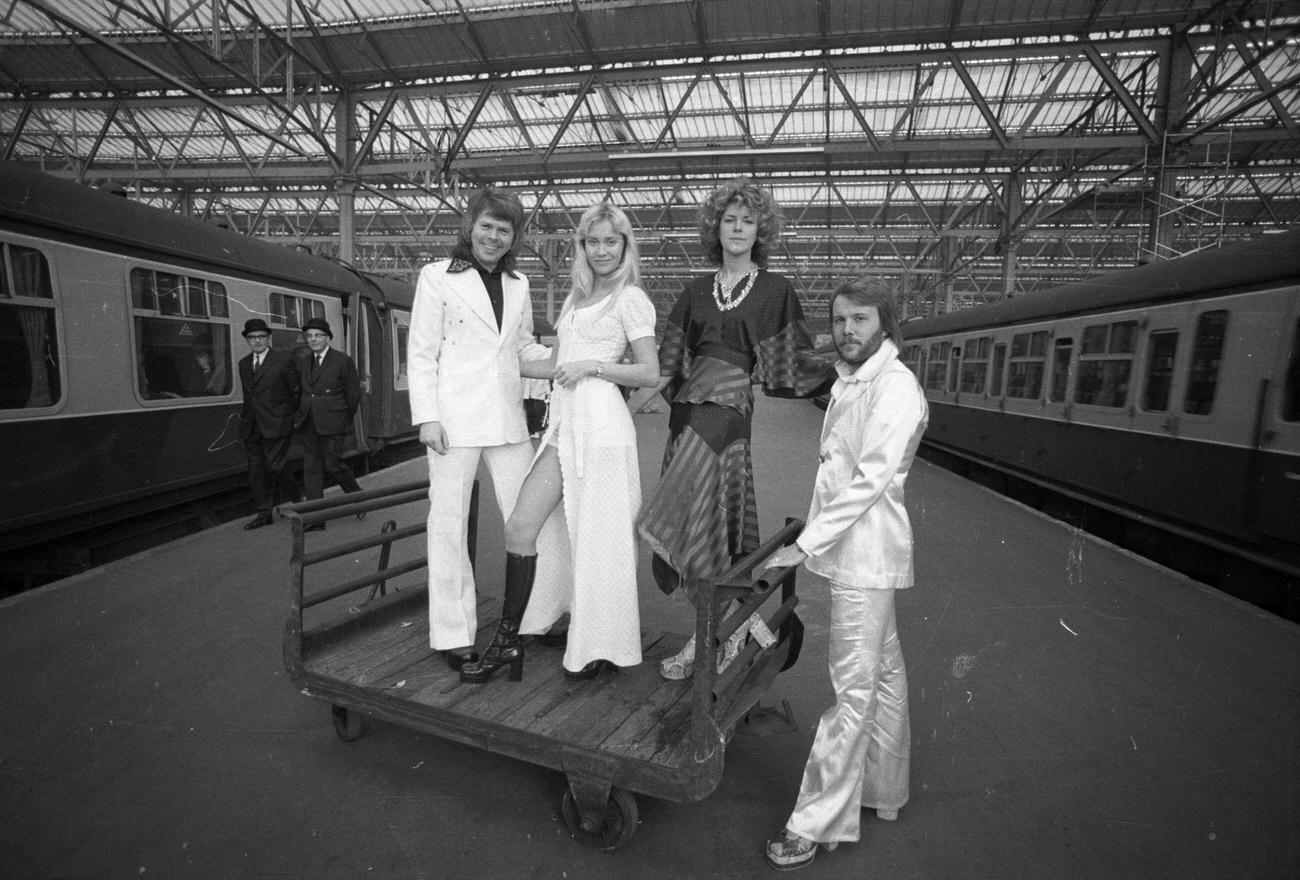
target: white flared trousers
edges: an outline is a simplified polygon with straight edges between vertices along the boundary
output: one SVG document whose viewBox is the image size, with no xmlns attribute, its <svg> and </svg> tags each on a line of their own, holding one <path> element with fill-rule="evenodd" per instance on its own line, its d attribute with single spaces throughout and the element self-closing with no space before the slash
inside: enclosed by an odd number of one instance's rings
<svg viewBox="0 0 1300 880">
<path fill-rule="evenodd" d="M 822 715 L 806 766 L 796 806 L 786 826 L 789 831 L 816 842 L 851 842 L 859 840 L 861 809 L 898 810 L 909 800 L 910 731 L 906 671 L 896 626 L 893 589 L 862 589 L 832 583 L 829 669 L 837 703 Z"/>
<path fill-rule="evenodd" d="M 427 522 L 429 606 L 429 635 L 431 649 L 446 650 L 474 644 L 478 622 L 476 612 L 478 595 L 467 549 L 467 535 L 472 486 L 481 460 L 490 473 L 497 503 L 503 519 L 508 519 L 533 460 L 534 448 L 530 441 L 486 447 L 451 447 L 444 456 L 428 450 L 430 507 Z M 561 504 L 548 519 L 537 541 L 538 556 L 537 581 L 544 584 L 571 578 Z"/>
</svg>

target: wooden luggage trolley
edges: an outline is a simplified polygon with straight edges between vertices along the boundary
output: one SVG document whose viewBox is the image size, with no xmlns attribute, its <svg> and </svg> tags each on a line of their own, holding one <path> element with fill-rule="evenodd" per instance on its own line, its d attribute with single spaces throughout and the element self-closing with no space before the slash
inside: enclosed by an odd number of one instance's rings
<svg viewBox="0 0 1300 880">
<path fill-rule="evenodd" d="M 725 747 L 740 721 L 754 708 L 797 644 L 795 568 L 763 572 L 758 564 L 797 536 L 803 523 L 794 521 L 719 578 L 699 584 L 696 603 L 697 661 L 692 679 L 666 682 L 658 673 L 658 660 L 681 648 L 684 636 L 656 632 L 643 633 L 643 664 L 582 682 L 563 677 L 560 652 L 530 645 L 523 682 L 511 683 L 502 675 L 485 685 L 462 684 L 443 658 L 429 648 L 425 576 L 426 480 L 285 507 L 293 523 L 291 606 L 283 637 L 284 662 L 291 678 L 304 694 L 331 702 L 336 733 L 346 742 L 360 737 L 362 717 L 368 716 L 564 772 L 568 780 L 560 811 L 571 834 L 588 846 L 612 851 L 630 839 L 637 826 L 636 792 L 676 802 L 697 802 L 712 793 L 720 781 Z M 381 512 L 378 534 L 307 551 L 303 526 Z M 765 647 L 752 637 L 721 673 L 715 669 L 723 644 L 757 611 L 777 640 Z M 495 629 L 495 616 L 483 613 L 489 600 L 480 600 L 480 647 Z M 357 577 L 356 561 L 377 558 L 378 569 Z M 397 589 L 393 582 L 418 571 L 420 577 Z M 740 606 L 723 620 L 720 612 L 735 598 Z"/>
</svg>

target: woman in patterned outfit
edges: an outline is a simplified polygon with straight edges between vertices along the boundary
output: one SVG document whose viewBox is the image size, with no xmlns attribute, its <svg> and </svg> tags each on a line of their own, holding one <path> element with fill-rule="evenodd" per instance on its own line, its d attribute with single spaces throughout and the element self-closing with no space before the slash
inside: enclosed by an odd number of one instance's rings
<svg viewBox="0 0 1300 880">
<path fill-rule="evenodd" d="M 660 389 L 671 405 L 670 432 L 660 484 L 637 518 L 637 531 L 655 553 L 651 564 L 657 583 L 666 594 L 682 587 L 693 602 L 696 582 L 723 572 L 736 559 L 755 550 L 760 543 L 750 449 L 754 382 L 770 396 L 801 397 L 819 392 L 833 381 L 829 360 L 815 353 L 792 282 L 763 268 L 780 234 L 782 215 L 772 196 L 749 180 L 741 177 L 715 190 L 701 206 L 700 239 L 717 271 L 689 282 L 670 314 L 659 351 Z M 693 673 L 694 638 L 679 654 L 660 663 L 662 676 L 682 680 Z M 631 404 L 635 410 L 642 397 L 636 394 Z"/>
<path fill-rule="evenodd" d="M 572 288 L 557 322 L 558 346 L 553 360 L 520 363 L 523 377 L 554 379 L 549 426 L 505 526 L 509 568 L 532 568 L 539 531 L 562 500 L 573 566 L 573 584 L 549 584 L 534 594 L 516 591 L 512 608 L 527 608 L 513 633 L 501 626 L 477 665 L 462 670 L 463 681 L 484 682 L 502 665 L 511 664 L 511 678 L 520 676 L 523 657 L 518 634 L 542 633 L 567 610 L 571 616 L 563 668 L 568 679 L 591 679 L 607 668 L 641 663 L 634 521 L 641 499 L 635 433 L 630 413 L 618 386 L 652 387 L 658 379 L 654 308 L 639 285 L 639 259 L 628 216 L 612 204 L 598 203 L 584 213 L 576 233 Z M 620 363 L 630 348 L 633 363 Z"/>
</svg>

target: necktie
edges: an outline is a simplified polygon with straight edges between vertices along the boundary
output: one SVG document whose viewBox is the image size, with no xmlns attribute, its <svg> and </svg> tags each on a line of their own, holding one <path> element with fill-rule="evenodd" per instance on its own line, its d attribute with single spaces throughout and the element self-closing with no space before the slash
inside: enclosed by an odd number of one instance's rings
<svg viewBox="0 0 1300 880">
<path fill-rule="evenodd" d="M 253 372 L 256 373 L 260 368 L 262 360 L 262 356 L 260 354 L 254 357 Z"/>
</svg>

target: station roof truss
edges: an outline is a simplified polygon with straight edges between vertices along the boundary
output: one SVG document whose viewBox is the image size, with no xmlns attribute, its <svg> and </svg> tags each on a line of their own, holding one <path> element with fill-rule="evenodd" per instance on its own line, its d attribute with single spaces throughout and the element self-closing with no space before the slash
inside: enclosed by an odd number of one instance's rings
<svg viewBox="0 0 1300 880">
<path fill-rule="evenodd" d="M 899 279 L 910 313 L 933 312 L 1027 292 L 1300 224 L 1300 0 L 684 0 L 80 0 L 0 0 L 0 156 L 94 185 L 110 185 L 160 207 L 223 220 L 243 232 L 340 256 L 361 268 L 407 279 L 454 241 L 468 191 L 490 183 L 518 191 L 531 218 L 522 268 L 562 292 L 577 219 L 590 202 L 606 198 L 628 211 L 638 232 L 649 291 L 661 304 L 672 299 L 687 276 L 709 269 L 698 243 L 697 205 L 713 186 L 734 175 L 751 175 L 771 190 L 786 211 L 786 230 L 771 267 L 795 276 L 814 315 L 838 282 L 865 270 Z"/>
</svg>

